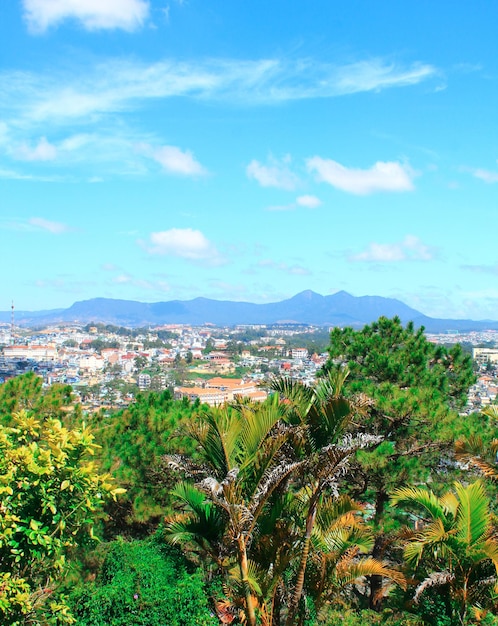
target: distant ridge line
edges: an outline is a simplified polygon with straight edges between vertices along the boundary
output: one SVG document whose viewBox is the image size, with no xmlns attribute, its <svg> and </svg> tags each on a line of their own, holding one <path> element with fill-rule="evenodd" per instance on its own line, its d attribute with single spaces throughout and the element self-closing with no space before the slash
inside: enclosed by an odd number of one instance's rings
<svg viewBox="0 0 498 626">
<path fill-rule="evenodd" d="M 70 322 L 83 324 L 94 322 L 133 327 L 142 326 L 152 326 L 172 323 L 198 325 L 210 323 L 220 326 L 234 326 L 238 324 L 274 324 L 282 322 L 308 324 L 320 326 L 346 326 L 361 327 L 383 316 L 390 317 L 398 316 L 404 324 L 412 320 L 417 327 L 422 326 L 429 332 L 443 332 L 451 330 L 462 332 L 485 330 L 498 330 L 498 322 L 430 318 L 399 300 L 377 296 L 354 296 L 343 290 L 331 295 L 323 296 L 311 290 L 305 290 L 288 299 L 277 302 L 260 304 L 198 297 L 190 300 L 176 300 L 148 303 L 133 300 L 113 299 L 100 297 L 76 302 L 68 308 L 38 311 L 16 311 L 16 324 L 27 326 L 36 326 Z M 0 312 L 0 322 L 10 322 L 11 311 Z"/>
</svg>

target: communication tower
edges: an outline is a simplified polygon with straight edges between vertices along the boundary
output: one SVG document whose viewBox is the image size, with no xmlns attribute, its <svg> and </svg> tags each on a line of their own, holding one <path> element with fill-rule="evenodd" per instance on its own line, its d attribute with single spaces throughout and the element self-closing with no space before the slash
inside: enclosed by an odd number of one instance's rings
<svg viewBox="0 0 498 626">
<path fill-rule="evenodd" d="M 14 345 L 14 303 L 12 300 L 11 311 L 11 324 L 10 341 L 11 345 Z"/>
</svg>

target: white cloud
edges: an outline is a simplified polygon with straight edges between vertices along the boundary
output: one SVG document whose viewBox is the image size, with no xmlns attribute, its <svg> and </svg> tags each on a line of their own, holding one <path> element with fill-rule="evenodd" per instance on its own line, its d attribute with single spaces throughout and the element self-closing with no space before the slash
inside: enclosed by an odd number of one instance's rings
<svg viewBox="0 0 498 626">
<path fill-rule="evenodd" d="M 59 182 L 65 179 L 60 176 L 37 176 L 23 173 L 13 170 L 4 169 L 0 169 L 0 179 L 23 180 L 27 180 L 45 182 Z"/>
<path fill-rule="evenodd" d="M 174 228 L 169 230 L 151 233 L 149 243 L 145 245 L 149 253 L 156 255 L 169 255 L 195 261 L 206 261 L 212 264 L 220 264 L 221 260 L 220 255 L 213 244 L 209 241 L 201 231 L 189 228 L 183 229 Z"/>
<path fill-rule="evenodd" d="M 349 94 L 366 91 L 379 91 L 386 88 L 414 85 L 437 73 L 433 66 L 416 63 L 407 68 L 399 67 L 382 59 L 372 59 L 367 61 L 362 61 L 339 67 L 336 76 L 336 90 L 342 94 Z"/>
<path fill-rule="evenodd" d="M 414 173 L 409 167 L 398 162 L 376 162 L 370 169 L 358 169 L 346 167 L 335 161 L 315 156 L 307 160 L 308 170 L 315 173 L 319 181 L 327 183 L 343 191 L 359 195 L 366 195 L 377 192 L 397 192 L 410 191 L 414 189 L 412 180 Z"/>
<path fill-rule="evenodd" d="M 489 184 L 498 183 L 498 172 L 494 171 L 491 171 L 483 169 L 477 169 L 472 172 L 475 177 Z"/>
<path fill-rule="evenodd" d="M 296 204 L 303 207 L 312 209 L 318 207 L 322 204 L 321 200 L 317 197 L 312 195 L 305 195 L 299 196 L 296 200 Z"/>
<path fill-rule="evenodd" d="M 422 242 L 418 237 L 408 234 L 402 242 L 387 244 L 373 242 L 369 244 L 365 250 L 355 255 L 349 257 L 349 261 L 371 262 L 386 263 L 402 261 L 428 261 L 433 259 L 435 255 L 434 250 Z"/>
<path fill-rule="evenodd" d="M 280 161 L 274 158 L 269 158 L 269 165 L 264 165 L 256 160 L 252 160 L 246 168 L 246 173 L 249 178 L 256 180 L 262 187 L 274 187 L 286 190 L 294 190 L 299 183 L 298 177 L 289 169 L 290 157 L 286 156 Z"/>
<path fill-rule="evenodd" d="M 38 228 L 45 231 L 49 232 L 53 234 L 61 234 L 70 230 L 68 226 L 60 222 L 50 221 L 43 218 L 33 217 L 28 220 L 29 224 Z"/>
<path fill-rule="evenodd" d="M 194 157 L 190 150 L 182 151 L 179 147 L 171 146 L 154 147 L 148 144 L 141 143 L 136 147 L 139 151 L 153 159 L 161 165 L 165 171 L 169 173 L 187 176 L 198 176 L 205 175 L 207 171 Z"/>
<path fill-rule="evenodd" d="M 51 70 L 50 74 L 8 71 L 0 73 L 0 79 L 3 87 L 2 100 L 7 110 L 12 108 L 15 116 L 24 120 L 41 123 L 45 120 L 54 119 L 60 122 L 77 118 L 87 122 L 97 115 L 119 112 L 137 107 L 138 103 L 149 100 L 179 97 L 237 102 L 245 106 L 251 106 L 314 98 L 330 98 L 388 87 L 404 86 L 425 80 L 436 73 L 433 67 L 415 65 L 409 68 L 399 69 L 381 60 L 340 66 L 299 59 L 294 62 L 276 58 L 255 60 L 223 59 L 198 60 L 195 64 L 167 58 L 155 63 L 142 63 L 126 59 L 108 59 L 90 68 L 77 69 L 70 74 L 65 71 Z M 106 8 L 110 0 L 94 0 Z"/>
<path fill-rule="evenodd" d="M 143 25 L 149 14 L 149 2 L 144 0 L 23 0 L 24 16 L 31 31 L 35 33 L 42 33 L 52 26 L 57 26 L 66 19 L 77 19 L 87 30 L 114 29 L 122 29 L 128 31 L 136 30 Z"/>
<path fill-rule="evenodd" d="M 14 155 L 18 160 L 33 161 L 49 161 L 54 160 L 57 156 L 57 150 L 56 146 L 48 142 L 46 138 L 42 137 L 36 145 L 32 147 L 25 143 L 22 144 L 14 149 Z"/>
</svg>

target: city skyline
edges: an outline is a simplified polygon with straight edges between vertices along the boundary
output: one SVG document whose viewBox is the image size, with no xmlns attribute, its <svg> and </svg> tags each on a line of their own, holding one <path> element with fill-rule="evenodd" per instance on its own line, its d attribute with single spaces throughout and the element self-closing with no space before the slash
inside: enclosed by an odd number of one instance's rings
<svg viewBox="0 0 498 626">
<path fill-rule="evenodd" d="M 344 290 L 356 296 L 374 295 L 398 299 L 429 316 L 443 318 L 498 319 L 498 258 L 495 242 L 498 178 L 497 158 L 498 46 L 494 31 L 498 9 L 493 3 L 403 3 L 262 1 L 136 0 L 15 0 L 0 7 L 0 81 L 0 233 L 2 238 L 3 292 L 0 309 L 35 310 L 69 307 L 74 301 L 103 297 L 152 302 L 202 297 L 263 303 L 280 301 L 308 288 L 325 295 Z"/>
</svg>

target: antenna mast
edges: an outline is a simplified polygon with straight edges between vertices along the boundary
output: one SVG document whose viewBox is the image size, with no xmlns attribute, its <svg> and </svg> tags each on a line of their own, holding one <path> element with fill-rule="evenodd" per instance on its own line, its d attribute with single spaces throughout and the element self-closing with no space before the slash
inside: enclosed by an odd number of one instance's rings
<svg viewBox="0 0 498 626">
<path fill-rule="evenodd" d="M 11 331 L 10 335 L 11 335 L 10 339 L 11 345 L 14 345 L 14 303 L 12 300 L 11 311 Z"/>
</svg>

